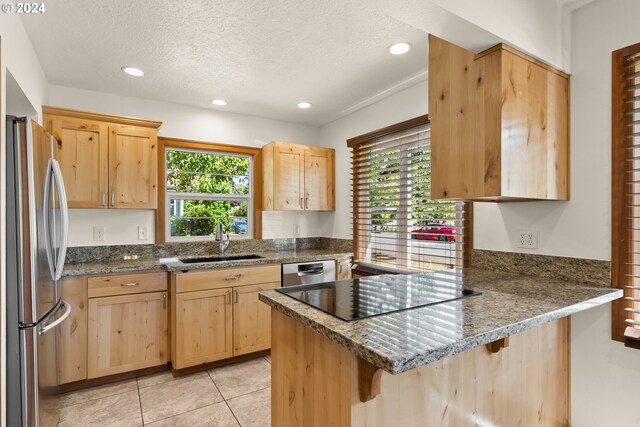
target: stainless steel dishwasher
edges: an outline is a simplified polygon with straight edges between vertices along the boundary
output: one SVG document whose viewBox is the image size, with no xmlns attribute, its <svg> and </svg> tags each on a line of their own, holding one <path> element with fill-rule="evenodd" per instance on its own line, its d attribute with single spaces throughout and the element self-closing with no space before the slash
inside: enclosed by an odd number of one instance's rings
<svg viewBox="0 0 640 427">
<path fill-rule="evenodd" d="M 317 261 L 298 263 L 294 263 L 282 264 L 282 286 L 290 286 L 320 283 L 334 281 L 336 280 L 336 275 L 335 260 L 327 260 L 323 261 Z"/>
</svg>

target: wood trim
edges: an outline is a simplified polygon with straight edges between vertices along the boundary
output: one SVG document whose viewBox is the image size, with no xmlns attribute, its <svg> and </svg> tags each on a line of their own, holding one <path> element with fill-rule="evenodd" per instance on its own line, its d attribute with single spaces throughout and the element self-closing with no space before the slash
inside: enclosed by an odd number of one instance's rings
<svg viewBox="0 0 640 427">
<path fill-rule="evenodd" d="M 474 203 L 467 201 L 463 203 L 463 234 L 464 238 L 463 247 L 463 267 L 467 268 L 472 266 L 473 260 L 472 253 L 473 255 L 473 239 L 474 229 L 473 224 L 474 214 Z"/>
<path fill-rule="evenodd" d="M 626 263 L 626 255 L 629 243 L 627 238 L 624 201 L 625 150 L 624 121 L 624 101 L 625 97 L 623 67 L 623 59 L 628 52 L 640 51 L 640 44 L 628 47 L 612 52 L 612 113 L 611 120 L 612 156 L 611 219 L 611 248 L 612 252 L 611 257 L 612 261 L 611 266 L 611 286 L 615 288 L 623 288 L 627 281 L 626 275 L 628 270 Z M 612 302 L 612 340 L 624 342 L 625 319 L 626 317 L 624 309 L 627 305 L 623 298 Z"/>
<path fill-rule="evenodd" d="M 358 380 L 358 389 L 360 402 L 366 402 L 372 400 L 381 393 L 381 380 L 383 371 L 369 362 L 359 357 L 357 358 Z"/>
<path fill-rule="evenodd" d="M 489 352 L 493 354 L 498 353 L 501 349 L 506 348 L 509 346 L 509 337 L 504 337 L 506 338 L 499 339 L 490 343 L 486 344 L 486 347 Z"/>
<path fill-rule="evenodd" d="M 530 55 L 524 53 L 509 45 L 504 43 L 501 43 L 484 50 L 480 52 L 475 55 L 475 60 L 479 59 L 490 54 L 500 50 L 504 50 L 524 59 L 545 69 L 546 70 L 563 77 L 569 79 L 570 74 L 564 72 L 550 65 L 545 62 Z"/>
<path fill-rule="evenodd" d="M 253 167 L 253 186 L 252 190 L 253 194 L 252 198 L 253 210 L 253 239 L 260 239 L 262 236 L 262 157 L 260 148 L 189 140 L 183 139 L 164 137 L 158 137 L 158 166 L 157 170 L 158 178 L 158 192 L 157 197 L 158 203 L 155 222 L 156 243 L 162 243 L 166 242 L 165 230 L 164 224 L 165 218 L 165 206 L 166 202 L 165 197 L 166 183 L 164 158 L 165 160 L 166 147 L 174 148 L 221 152 L 251 155 L 253 159 L 252 163 Z"/>
<path fill-rule="evenodd" d="M 347 146 L 352 147 L 360 143 L 364 142 L 408 129 L 430 123 L 430 119 L 428 115 L 424 115 L 395 124 L 361 135 L 347 139 Z"/>
<path fill-rule="evenodd" d="M 43 105 L 42 110 L 44 115 L 51 115 L 71 117 L 79 119 L 91 120 L 111 123 L 125 125 L 152 128 L 158 129 L 162 125 L 162 121 L 156 121 L 131 117 L 84 111 Z"/>
</svg>

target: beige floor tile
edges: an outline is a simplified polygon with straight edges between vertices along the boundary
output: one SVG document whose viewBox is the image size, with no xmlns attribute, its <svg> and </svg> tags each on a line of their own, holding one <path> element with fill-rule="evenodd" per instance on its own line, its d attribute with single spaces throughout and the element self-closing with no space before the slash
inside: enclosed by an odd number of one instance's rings
<svg viewBox="0 0 640 427">
<path fill-rule="evenodd" d="M 131 391 L 93 400 L 62 408 L 58 427 L 71 427 L 78 426 L 87 427 L 91 426 L 110 427 L 133 427 L 142 425 L 142 420 L 140 408 L 140 404 L 137 391 Z"/>
<path fill-rule="evenodd" d="M 156 427 L 235 427 L 239 427 L 237 421 L 225 402 L 221 402 L 213 405 L 208 406 L 154 422 L 146 425 Z"/>
<path fill-rule="evenodd" d="M 152 386 L 143 388 L 139 392 L 142 405 L 143 415 L 145 423 L 150 423 L 165 418 L 180 414 L 217 403 L 224 400 L 205 371 L 191 376 L 175 379 L 175 380 Z"/>
<path fill-rule="evenodd" d="M 258 391 L 226 401 L 242 427 L 269 427 L 271 424 L 271 397 L 270 388 Z"/>
<path fill-rule="evenodd" d="M 132 391 L 137 391 L 137 384 L 135 379 L 132 379 L 119 382 L 67 393 L 59 396 L 57 400 L 58 407 L 64 407 L 86 402 Z"/>
<path fill-rule="evenodd" d="M 209 373 L 225 399 L 230 399 L 245 394 L 269 387 L 271 384 L 271 365 L 264 358 L 261 357 L 251 360 L 210 370 Z"/>
<path fill-rule="evenodd" d="M 155 385 L 162 384 L 167 382 L 172 381 L 178 378 L 184 378 L 188 376 L 178 377 L 174 378 L 170 370 L 162 372 L 158 373 L 144 376 L 137 378 L 139 388 L 143 388 Z"/>
</svg>

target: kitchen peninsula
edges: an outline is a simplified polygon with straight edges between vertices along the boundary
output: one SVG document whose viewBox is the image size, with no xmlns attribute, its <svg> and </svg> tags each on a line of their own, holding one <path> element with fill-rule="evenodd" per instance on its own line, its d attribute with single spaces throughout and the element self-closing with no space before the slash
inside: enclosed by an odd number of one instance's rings
<svg viewBox="0 0 640 427">
<path fill-rule="evenodd" d="M 468 269 L 409 275 L 373 277 L 351 282 L 354 287 L 366 290 L 382 281 L 397 282 L 404 280 L 410 287 L 445 283 L 482 293 L 478 295 L 349 322 L 342 320 L 277 291 L 260 293 L 260 299 L 271 306 L 272 336 L 272 426 L 346 426 L 427 425 L 569 425 L 569 353 L 570 315 L 619 298 L 622 291 L 609 288 L 587 286 L 553 279 Z M 336 290 L 335 305 L 344 304 Z"/>
</svg>

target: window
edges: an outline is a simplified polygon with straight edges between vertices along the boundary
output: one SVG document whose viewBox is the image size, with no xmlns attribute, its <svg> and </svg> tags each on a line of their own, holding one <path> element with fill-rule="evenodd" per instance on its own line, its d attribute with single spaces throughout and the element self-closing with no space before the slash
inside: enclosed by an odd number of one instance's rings
<svg viewBox="0 0 640 427">
<path fill-rule="evenodd" d="M 163 229 L 164 241 L 209 240 L 214 239 L 217 223 L 221 222 L 225 233 L 229 233 L 232 238 L 253 238 L 255 229 L 253 200 L 255 195 L 255 189 L 253 180 L 255 151 L 260 150 L 237 147 L 238 152 L 233 151 L 235 147 L 171 140 L 161 141 L 161 154 L 163 158 L 163 172 L 164 179 L 162 183 L 163 201 L 162 205 L 163 215 L 159 215 Z"/>
<path fill-rule="evenodd" d="M 387 268 L 415 271 L 432 271 L 458 266 L 469 265 L 471 247 L 471 234 L 467 232 L 471 224 L 470 215 L 471 206 L 462 202 L 443 200 L 431 200 L 430 195 L 430 124 L 428 116 L 422 116 L 415 119 L 348 140 L 347 144 L 352 150 L 352 173 L 354 256 L 359 265 L 377 268 Z"/>
<path fill-rule="evenodd" d="M 640 43 L 613 52 L 612 83 L 612 287 L 624 289 L 625 298 L 613 302 L 612 338 L 626 342 L 628 346 L 638 347 L 638 339 L 628 339 L 640 331 Z"/>
</svg>

